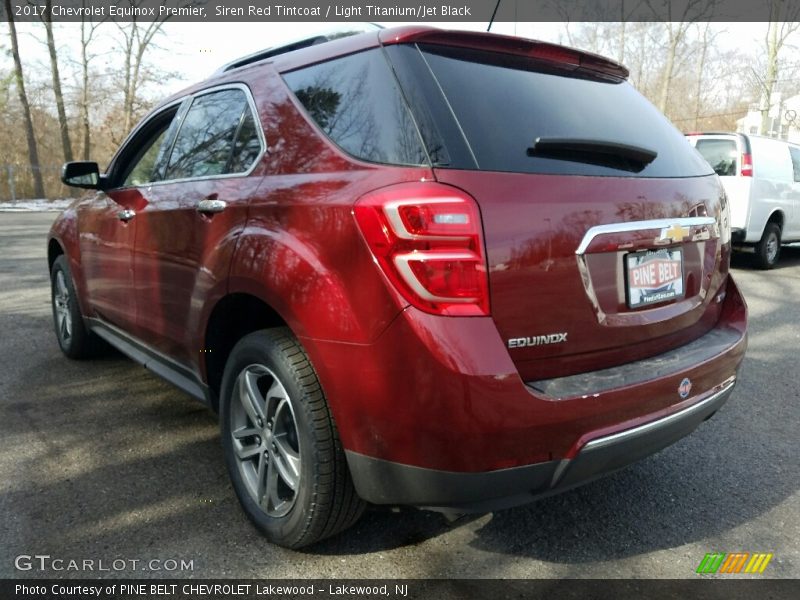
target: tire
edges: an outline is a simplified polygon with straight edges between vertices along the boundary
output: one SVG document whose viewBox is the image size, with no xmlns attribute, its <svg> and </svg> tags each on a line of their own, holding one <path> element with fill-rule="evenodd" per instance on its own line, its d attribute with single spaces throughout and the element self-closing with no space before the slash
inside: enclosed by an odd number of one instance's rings
<svg viewBox="0 0 800 600">
<path fill-rule="evenodd" d="M 340 532 L 355 523 L 364 511 L 365 503 L 356 494 L 347 466 L 343 450 L 323 392 L 311 363 L 297 340 L 286 327 L 257 331 L 242 338 L 232 350 L 224 371 L 220 401 L 221 435 L 225 459 L 235 492 L 246 514 L 271 542 L 289 548 L 300 548 Z"/>
<path fill-rule="evenodd" d="M 761 239 L 755 246 L 756 263 L 759 269 L 773 269 L 777 264 L 780 256 L 781 242 L 781 228 L 775 223 L 768 223 L 765 228 Z"/>
<path fill-rule="evenodd" d="M 58 342 L 63 354 L 72 359 L 84 359 L 96 355 L 99 345 L 99 340 L 85 326 L 80 310 L 74 286 L 67 259 L 65 255 L 60 255 L 54 262 L 51 272 L 51 301 L 55 331 Z"/>
</svg>

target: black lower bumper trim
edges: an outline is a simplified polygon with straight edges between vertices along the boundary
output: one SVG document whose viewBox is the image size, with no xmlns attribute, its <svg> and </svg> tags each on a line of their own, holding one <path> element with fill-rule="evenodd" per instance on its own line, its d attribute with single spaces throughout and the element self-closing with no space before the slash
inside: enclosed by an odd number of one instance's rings
<svg viewBox="0 0 800 600">
<path fill-rule="evenodd" d="M 711 394 L 679 412 L 621 432 L 589 441 L 573 460 L 552 461 L 486 472 L 455 472 L 422 468 L 369 457 L 352 451 L 345 451 L 357 493 L 369 503 L 385 505 L 409 505 L 449 512 L 485 512 L 520 505 L 585 483 L 635 462 L 668 446 L 690 433 L 702 422 L 714 414 L 730 396 L 735 383 L 734 376 Z"/>
</svg>

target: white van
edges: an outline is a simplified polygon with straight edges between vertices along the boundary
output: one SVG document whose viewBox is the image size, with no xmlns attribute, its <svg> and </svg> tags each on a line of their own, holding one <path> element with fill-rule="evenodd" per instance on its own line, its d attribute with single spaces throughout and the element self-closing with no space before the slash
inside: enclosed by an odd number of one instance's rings
<svg viewBox="0 0 800 600">
<path fill-rule="evenodd" d="M 754 246 L 758 267 L 769 269 L 775 266 L 779 258 L 781 244 L 800 241 L 800 145 L 765 137 L 735 133 L 698 133 L 686 135 L 689 141 L 711 165 L 720 177 L 730 204 L 732 239 L 737 246 Z"/>
</svg>

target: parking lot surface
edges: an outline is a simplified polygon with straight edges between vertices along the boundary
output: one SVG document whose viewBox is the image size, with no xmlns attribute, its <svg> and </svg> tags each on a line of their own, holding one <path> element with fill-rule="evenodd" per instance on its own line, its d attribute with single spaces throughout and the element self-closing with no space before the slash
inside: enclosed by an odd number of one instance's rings
<svg viewBox="0 0 800 600">
<path fill-rule="evenodd" d="M 651 577 L 690 578 L 707 552 L 767 552 L 775 554 L 763 576 L 800 578 L 800 465 L 798 447 L 800 416 L 800 248 L 784 248 L 780 268 L 767 272 L 753 270 L 749 255 L 736 255 L 733 272 L 750 306 L 749 350 L 738 385 L 727 406 L 685 440 L 633 466 L 573 491 L 522 507 L 450 524 L 438 514 L 420 511 L 369 511 L 353 529 L 298 553 L 269 545 L 247 521 L 234 496 L 223 463 L 216 417 L 208 409 L 119 354 L 88 362 L 72 362 L 61 355 L 51 325 L 45 235 L 56 213 L 0 213 L 0 540 L 0 577 L 241 577 L 276 578 L 379 577 L 430 578 Z M 125 568 L 102 572 L 15 568 L 19 555 L 50 555 L 52 559 L 105 561 Z M 192 569 L 167 571 L 176 564 L 190 563 Z"/>
</svg>

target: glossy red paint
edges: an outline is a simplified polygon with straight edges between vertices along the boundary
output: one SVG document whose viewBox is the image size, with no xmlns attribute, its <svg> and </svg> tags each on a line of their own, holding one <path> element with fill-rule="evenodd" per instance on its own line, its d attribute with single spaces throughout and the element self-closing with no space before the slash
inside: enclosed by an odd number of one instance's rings
<svg viewBox="0 0 800 600">
<path fill-rule="evenodd" d="M 621 78 L 627 78 L 629 73 L 628 69 L 614 61 L 599 55 L 540 41 L 522 39 L 517 37 L 494 34 L 490 35 L 481 32 L 449 31 L 423 26 L 407 26 L 399 28 L 386 29 L 379 32 L 380 41 L 384 45 L 408 43 L 424 43 L 508 53 L 556 63 L 568 68 L 582 68 Z"/>
<path fill-rule="evenodd" d="M 367 456 L 432 469 L 477 472 L 573 457 L 590 440 L 667 415 L 703 399 L 736 373 L 746 346 L 746 308 L 728 271 L 730 242 L 714 235 L 705 240 L 683 240 L 686 297 L 679 301 L 634 311 L 627 308 L 621 286 L 623 254 L 652 247 L 660 230 L 600 235 L 587 245 L 582 259 L 576 253 L 589 228 L 602 224 L 680 217 L 698 213 L 721 219 L 721 188 L 716 177 L 663 179 L 532 175 L 377 165 L 351 158 L 318 131 L 277 73 L 377 45 L 413 41 L 508 49 L 521 41 L 474 34 L 433 33 L 429 28 L 411 27 L 353 37 L 298 51 L 194 86 L 187 93 L 222 83 L 242 83 L 252 92 L 268 147 L 250 175 L 155 185 L 125 191 L 91 192 L 58 218 L 50 236 L 69 257 L 84 316 L 107 320 L 208 383 L 205 349 L 210 315 L 219 302 L 235 293 L 255 297 L 274 310 L 301 340 L 319 376 L 345 448 Z M 434 181 L 437 189 L 461 190 L 478 202 L 489 274 L 490 316 L 457 317 L 428 314 L 412 307 L 381 270 L 358 229 L 352 208 L 360 198 L 393 185 Z M 534 392 L 525 382 L 598 370 L 654 356 L 687 343 L 716 328 L 736 331 L 738 341 L 712 360 L 674 374 L 586 396 L 553 399 Z M 570 344 L 508 349 L 507 339 L 566 331 Z M 196 212 L 196 202 L 206 198 L 226 200 L 229 208 L 213 217 Z M 691 377 L 693 396 L 684 400 L 675 392 L 683 377 Z M 136 210 L 136 217 L 125 224 L 117 213 L 126 207 Z"/>
<path fill-rule="evenodd" d="M 727 276 L 728 254 L 718 239 L 683 243 L 686 294 L 683 300 L 632 312 L 626 305 L 622 276 L 623 257 L 627 252 L 652 248 L 661 230 L 642 230 L 629 234 L 606 234 L 597 236 L 584 253 L 587 271 L 584 279 L 577 251 L 588 231 L 596 225 L 687 216 L 695 205 L 704 205 L 710 217 L 718 215 L 721 192 L 715 176 L 686 179 L 649 179 L 602 177 L 574 177 L 469 171 L 436 170 L 437 180 L 469 191 L 481 206 L 489 263 L 492 317 L 503 339 L 567 332 L 569 343 L 511 349 L 511 357 L 524 380 L 562 376 L 585 371 L 588 364 L 580 357 L 592 354 L 593 370 L 660 353 L 708 331 L 718 319 L 719 307 L 713 298 Z"/>
<path fill-rule="evenodd" d="M 408 307 L 373 344 L 356 345 L 308 339 L 303 340 L 322 378 L 346 448 L 361 454 L 432 469 L 479 472 L 572 457 L 589 440 L 632 427 L 672 413 L 703 399 L 735 374 L 746 347 L 746 308 L 732 279 L 728 278 L 722 316 L 715 327 L 736 330 L 739 341 L 713 360 L 675 374 L 586 396 L 555 399 L 542 396 L 526 386 L 491 318 L 440 318 Z M 691 378 L 693 396 L 683 401 L 676 392 L 683 377 Z"/>
</svg>

